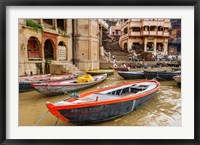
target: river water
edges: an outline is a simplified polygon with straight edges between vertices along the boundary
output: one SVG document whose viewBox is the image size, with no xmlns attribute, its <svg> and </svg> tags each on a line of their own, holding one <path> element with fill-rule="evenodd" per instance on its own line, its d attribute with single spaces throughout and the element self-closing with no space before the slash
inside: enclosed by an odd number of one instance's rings
<svg viewBox="0 0 200 145">
<path fill-rule="evenodd" d="M 153 97 L 150 101 L 138 109 L 117 119 L 99 123 L 92 124 L 88 124 L 88 126 L 181 126 L 181 88 L 178 88 L 175 81 L 160 81 L 161 85 L 157 95 Z M 47 101 L 55 103 L 68 97 L 65 95 L 55 96 L 51 97 L 47 97 L 43 95 L 36 91 L 30 91 L 28 92 L 19 93 L 19 126 L 32 126 L 36 124 L 36 123 L 47 111 L 45 104 Z M 88 89 L 83 90 L 78 92 L 79 94 L 90 90 L 102 88 L 108 86 L 110 86 L 128 81 L 136 81 L 134 80 L 125 80 L 122 78 L 115 72 L 115 74 L 109 77 L 102 83 Z M 57 118 L 50 113 L 48 113 L 41 121 L 37 126 L 52 126 L 56 123 Z M 57 126 L 77 126 L 74 124 L 68 123 L 61 120 L 57 121 Z"/>
</svg>

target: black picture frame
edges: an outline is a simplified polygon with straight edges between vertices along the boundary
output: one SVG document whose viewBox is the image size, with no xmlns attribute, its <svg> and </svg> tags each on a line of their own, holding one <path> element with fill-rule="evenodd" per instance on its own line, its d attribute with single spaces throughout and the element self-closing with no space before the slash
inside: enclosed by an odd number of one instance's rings
<svg viewBox="0 0 200 145">
<path fill-rule="evenodd" d="M 128 145 L 133 144 L 166 144 L 174 145 L 183 144 L 192 145 L 196 145 L 200 144 L 200 133 L 199 135 L 200 127 L 200 101 L 199 97 L 200 93 L 199 84 L 200 80 L 199 79 L 200 65 L 199 67 L 200 57 L 200 53 L 199 49 L 200 45 L 200 1 L 198 0 L 122 0 L 108 0 L 104 1 L 100 0 L 56 0 L 57 1 L 51 0 L 1 0 L 0 5 L 0 30 L 1 34 L 0 41 L 1 46 L 0 49 L 0 106 L 0 144 L 10 144 L 14 145 L 23 144 L 42 144 L 46 145 L 63 144 L 73 145 L 90 144 L 95 144 L 99 145 L 102 144 L 106 145 L 115 144 L 115 145 L 124 144 Z M 6 136 L 6 7 L 9 6 L 64 6 L 69 6 L 194 6 L 194 15 L 195 23 L 194 21 L 195 28 L 194 35 L 195 41 L 195 56 L 194 60 L 195 60 L 194 66 L 195 70 L 194 74 L 195 78 L 194 91 L 195 92 L 194 99 L 195 103 L 194 110 L 195 115 L 194 122 L 194 139 L 129 139 L 123 140 L 125 139 L 115 140 L 111 139 L 107 140 L 103 139 L 94 140 L 88 139 L 85 140 L 81 139 L 67 139 L 58 140 L 54 139 L 50 140 L 44 139 L 32 139 L 28 140 L 22 139 L 7 139 Z"/>
</svg>

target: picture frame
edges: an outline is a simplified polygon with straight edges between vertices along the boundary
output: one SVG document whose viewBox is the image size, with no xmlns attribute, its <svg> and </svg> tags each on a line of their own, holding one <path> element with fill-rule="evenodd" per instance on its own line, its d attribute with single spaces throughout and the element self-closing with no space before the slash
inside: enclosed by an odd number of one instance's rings
<svg viewBox="0 0 200 145">
<path fill-rule="evenodd" d="M 99 1 L 87 0 L 63 0 L 65 1 L 59 0 L 56 1 L 52 0 L 44 0 L 40 1 L 30 0 L 29 1 L 23 0 L 2 0 L 0 4 L 1 12 L 0 20 L 2 23 L 0 29 L 1 34 L 0 43 L 1 44 L 0 55 L 1 62 L 0 69 L 0 95 L 1 93 L 0 102 L 0 144 L 12 144 L 16 145 L 21 144 L 52 144 L 50 145 L 59 144 L 79 145 L 84 144 L 103 144 L 107 145 L 114 144 L 127 144 L 125 145 L 134 144 L 164 144 L 175 145 L 182 144 L 195 145 L 200 144 L 200 133 L 199 135 L 200 127 L 200 113 L 199 115 L 200 109 L 200 101 L 199 97 L 200 93 L 199 88 L 199 75 L 200 69 L 199 65 L 200 59 L 199 57 L 200 53 L 199 49 L 200 43 L 200 27 L 199 29 L 200 21 L 200 1 L 198 0 L 137 0 L 122 0 L 124 1 L 116 0 Z M 36 6 L 34 7 L 41 6 L 63 6 L 68 6 L 159 6 L 194 6 L 194 20 L 195 18 L 194 26 L 195 30 L 194 31 L 195 57 L 194 76 L 195 77 L 194 100 L 195 104 L 194 105 L 194 139 L 50 139 L 52 140 L 44 139 L 7 139 L 6 136 L 7 132 L 6 127 L 6 113 L 7 109 L 6 102 L 6 92 L 9 91 L 6 81 L 7 72 L 6 71 L 6 15 L 7 17 L 6 8 L 9 6 Z"/>
</svg>

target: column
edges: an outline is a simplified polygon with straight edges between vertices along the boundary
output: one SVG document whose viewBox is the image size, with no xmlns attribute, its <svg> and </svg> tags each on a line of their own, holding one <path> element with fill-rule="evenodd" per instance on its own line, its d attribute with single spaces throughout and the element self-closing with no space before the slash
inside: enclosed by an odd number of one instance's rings
<svg viewBox="0 0 200 145">
<path fill-rule="evenodd" d="M 167 49 L 168 51 L 168 39 L 166 37 L 164 40 L 164 46 L 163 44 L 164 49 L 164 53 L 167 53 L 168 55 Z"/>
<path fill-rule="evenodd" d="M 148 51 L 147 50 L 147 45 L 146 47 L 147 43 L 147 39 L 148 38 L 144 37 L 144 52 Z"/>
<path fill-rule="evenodd" d="M 57 19 L 53 19 L 53 26 L 56 31 L 57 31 Z"/>
<path fill-rule="evenodd" d="M 154 38 L 154 51 L 155 55 L 156 53 L 157 49 L 156 51 L 157 45 L 157 38 Z"/>
</svg>

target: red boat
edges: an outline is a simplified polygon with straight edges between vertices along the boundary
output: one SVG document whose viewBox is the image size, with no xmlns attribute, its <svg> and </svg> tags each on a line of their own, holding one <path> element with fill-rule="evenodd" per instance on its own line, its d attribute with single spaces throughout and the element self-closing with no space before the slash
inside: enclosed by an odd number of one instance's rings
<svg viewBox="0 0 200 145">
<path fill-rule="evenodd" d="M 143 80 L 142 81 L 132 82 L 128 82 L 121 84 L 97 90 L 90 91 L 79 95 L 75 94 L 71 95 L 68 99 L 64 100 L 58 102 L 53 104 L 54 103 L 47 102 L 46 105 L 49 110 L 53 115 L 62 120 L 68 122 L 68 121 L 77 124 L 84 124 L 98 122 L 113 119 L 117 117 L 122 116 L 128 113 L 133 111 L 150 100 L 157 92 L 159 88 L 160 84 L 157 80 Z"/>
</svg>

